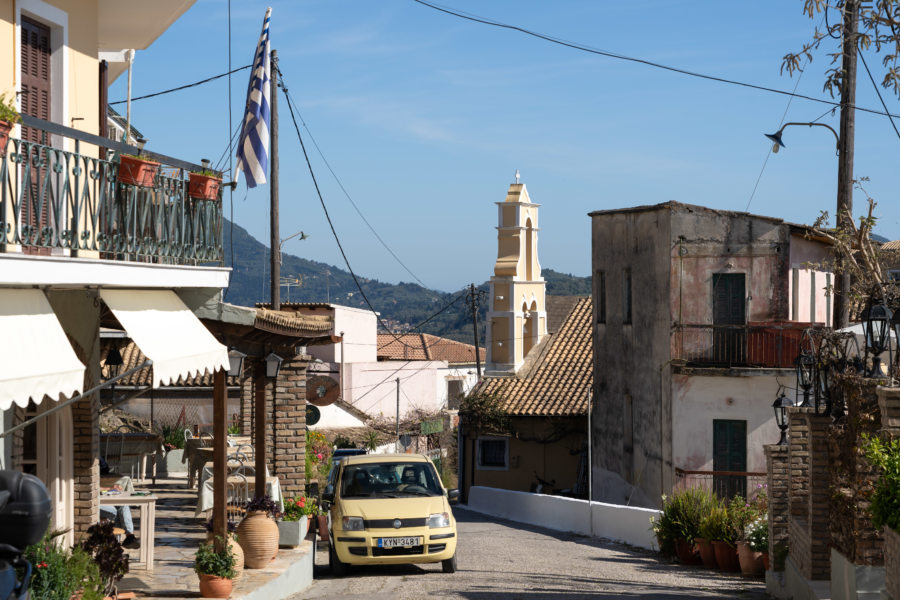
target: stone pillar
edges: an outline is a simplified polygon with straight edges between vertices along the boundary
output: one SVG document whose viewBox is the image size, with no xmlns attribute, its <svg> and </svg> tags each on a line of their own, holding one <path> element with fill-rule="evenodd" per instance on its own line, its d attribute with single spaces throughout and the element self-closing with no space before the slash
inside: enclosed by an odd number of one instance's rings
<svg viewBox="0 0 900 600">
<path fill-rule="evenodd" d="M 275 389 L 275 399 L 271 429 L 275 434 L 273 447 L 274 457 L 272 464 L 273 471 L 279 478 L 282 491 L 286 497 L 303 494 L 305 490 L 306 412 L 306 372 L 311 356 L 300 355 L 283 363 Z"/>
<path fill-rule="evenodd" d="M 881 415 L 881 425 L 884 430 L 894 435 L 900 435 L 900 388 L 878 387 L 876 391 L 878 398 L 878 403 Z"/>
<path fill-rule="evenodd" d="M 830 461 L 828 429 L 832 422 L 830 416 L 818 415 L 811 411 L 806 413 L 809 433 L 809 488 L 808 501 L 810 553 L 810 570 L 807 578 L 813 580 L 826 580 L 830 578 L 831 555 L 831 541 L 829 499 L 831 492 Z"/>
<path fill-rule="evenodd" d="M 766 455 L 767 467 L 768 512 L 770 557 L 780 556 L 779 549 L 786 546 L 788 542 L 789 493 L 790 489 L 788 454 L 790 448 L 786 445 L 768 445 L 764 447 Z M 781 561 L 773 561 L 774 568 L 779 571 L 784 570 L 783 557 Z"/>
</svg>

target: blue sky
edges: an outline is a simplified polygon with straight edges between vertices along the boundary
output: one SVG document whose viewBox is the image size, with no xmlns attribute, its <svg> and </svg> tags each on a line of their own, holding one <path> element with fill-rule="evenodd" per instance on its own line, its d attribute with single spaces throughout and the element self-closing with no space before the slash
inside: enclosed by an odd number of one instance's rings
<svg viewBox="0 0 900 600">
<path fill-rule="evenodd" d="M 582 276 L 590 273 L 590 211 L 659 203 L 672 200 L 811 223 L 822 210 L 835 211 L 837 166 L 833 135 L 823 128 L 791 127 L 784 132 L 787 148 L 772 156 L 759 177 L 771 145 L 761 134 L 777 130 L 787 108 L 786 121 L 813 121 L 829 107 L 780 95 L 698 79 L 566 48 L 518 33 L 460 20 L 408 0 L 280 0 L 265 2 L 232 0 L 232 66 L 250 64 L 266 7 L 272 6 L 272 39 L 291 95 L 326 159 L 370 224 L 412 273 L 428 287 L 450 291 L 489 279 L 496 256 L 497 206 L 518 168 L 534 202 L 541 203 L 539 247 L 541 266 Z M 782 55 L 800 49 L 817 24 L 802 14 L 802 0 L 758 0 L 752 3 L 708 1 L 504 0 L 441 0 L 445 6 L 600 49 L 712 75 L 825 98 L 822 86 L 830 59 L 822 49 L 798 81 L 780 73 Z M 226 0 L 200 0 L 147 50 L 137 52 L 132 95 L 140 96 L 228 71 L 228 13 Z M 220 158 L 228 143 L 228 83 L 223 79 L 188 90 L 132 103 L 133 119 L 153 150 L 191 160 Z M 282 95 L 280 99 L 281 238 L 303 229 L 310 238 L 285 242 L 285 252 L 343 267 L 343 262 L 316 195 Z M 855 174 L 872 179 L 865 187 L 878 203 L 876 234 L 900 239 L 900 141 L 886 117 L 857 112 Z M 363 276 L 389 282 L 414 281 L 413 276 L 386 251 L 355 211 L 302 129 L 325 201 L 354 271 Z M 268 240 L 268 187 L 247 190 L 243 182 L 233 194 L 234 220 L 258 239 Z M 232 126 L 240 123 L 248 78 L 247 70 L 232 76 Z M 857 105 L 880 110 L 880 104 L 860 62 Z M 113 84 L 109 101 L 125 99 L 125 76 Z M 891 112 L 900 113 L 900 103 L 890 91 L 881 90 Z M 865 56 L 879 81 L 880 58 L 870 51 Z M 865 199 L 855 194 L 855 214 L 865 211 Z M 838 113 L 820 119 L 838 129 Z"/>
</svg>

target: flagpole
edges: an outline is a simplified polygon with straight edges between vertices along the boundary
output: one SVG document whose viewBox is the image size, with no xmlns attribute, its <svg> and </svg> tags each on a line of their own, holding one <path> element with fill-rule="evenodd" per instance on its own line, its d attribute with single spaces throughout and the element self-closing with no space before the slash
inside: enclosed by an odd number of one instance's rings
<svg viewBox="0 0 900 600">
<path fill-rule="evenodd" d="M 280 310 L 280 257 L 279 202 L 279 184 L 278 173 L 279 169 L 278 148 L 277 81 L 278 77 L 277 60 L 277 50 L 271 50 L 270 105 L 270 198 L 271 237 L 270 242 L 271 280 L 270 285 L 272 310 Z"/>
</svg>

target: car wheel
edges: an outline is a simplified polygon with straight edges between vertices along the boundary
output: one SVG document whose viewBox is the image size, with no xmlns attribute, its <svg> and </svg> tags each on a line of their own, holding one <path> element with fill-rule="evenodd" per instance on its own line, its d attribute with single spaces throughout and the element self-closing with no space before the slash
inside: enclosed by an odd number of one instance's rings
<svg viewBox="0 0 900 600">
<path fill-rule="evenodd" d="M 329 564 L 331 572 L 333 575 L 338 577 L 346 575 L 348 570 L 348 565 L 340 561 L 332 544 L 329 544 Z"/>
<path fill-rule="evenodd" d="M 457 561 L 455 553 L 451 558 L 442 561 L 442 569 L 443 573 L 455 573 L 457 569 Z"/>
</svg>

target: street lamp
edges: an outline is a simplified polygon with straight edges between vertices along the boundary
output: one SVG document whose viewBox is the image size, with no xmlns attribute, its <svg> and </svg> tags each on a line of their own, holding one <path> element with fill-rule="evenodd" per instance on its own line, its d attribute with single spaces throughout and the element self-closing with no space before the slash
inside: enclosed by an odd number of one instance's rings
<svg viewBox="0 0 900 600">
<path fill-rule="evenodd" d="M 873 355 L 872 367 L 870 376 L 874 378 L 884 378 L 881 368 L 881 362 L 880 355 L 885 349 L 889 340 L 890 325 L 893 320 L 893 313 L 888 307 L 882 304 L 871 304 L 863 313 L 861 319 L 864 329 L 866 347 L 872 351 Z"/>
<path fill-rule="evenodd" d="M 799 387 L 803 389 L 803 401 L 798 405 L 802 407 L 809 407 L 810 388 L 812 387 L 815 371 L 815 356 L 802 351 L 798 356 L 796 362 L 797 382 Z"/>
<path fill-rule="evenodd" d="M 105 361 L 107 367 L 108 379 L 113 379 L 117 377 L 123 364 L 123 359 L 116 345 L 113 343 L 108 351 Z M 115 404 L 115 381 L 112 381 L 110 388 L 111 402 Z"/>
<path fill-rule="evenodd" d="M 243 371 L 243 362 L 247 355 L 233 348 L 228 352 L 229 362 L 229 368 L 226 374 L 231 377 L 239 377 Z"/>
<path fill-rule="evenodd" d="M 773 404 L 773 408 L 775 415 L 776 423 L 780 430 L 781 436 L 777 445 L 787 445 L 788 443 L 786 431 L 788 427 L 786 409 L 795 405 L 793 401 L 788 397 L 782 391 Z"/>
<path fill-rule="evenodd" d="M 283 361 L 281 357 L 271 352 L 265 359 L 266 363 L 266 376 L 270 378 L 277 378 Z"/>
<path fill-rule="evenodd" d="M 284 243 L 295 237 L 300 236 L 299 240 L 306 240 L 309 236 L 302 231 L 300 231 L 291 235 L 286 238 L 279 240 L 279 264 L 283 263 L 282 262 L 282 248 Z"/>
<path fill-rule="evenodd" d="M 772 150 L 773 153 L 777 153 L 780 147 L 786 147 L 782 139 L 782 134 L 785 128 L 789 126 L 806 125 L 810 127 L 815 126 L 825 127 L 833 133 L 836 139 L 836 151 L 839 150 L 839 135 L 832 127 L 824 123 L 806 122 L 790 122 L 785 124 L 776 132 L 772 134 L 763 134 L 774 143 Z"/>
</svg>

